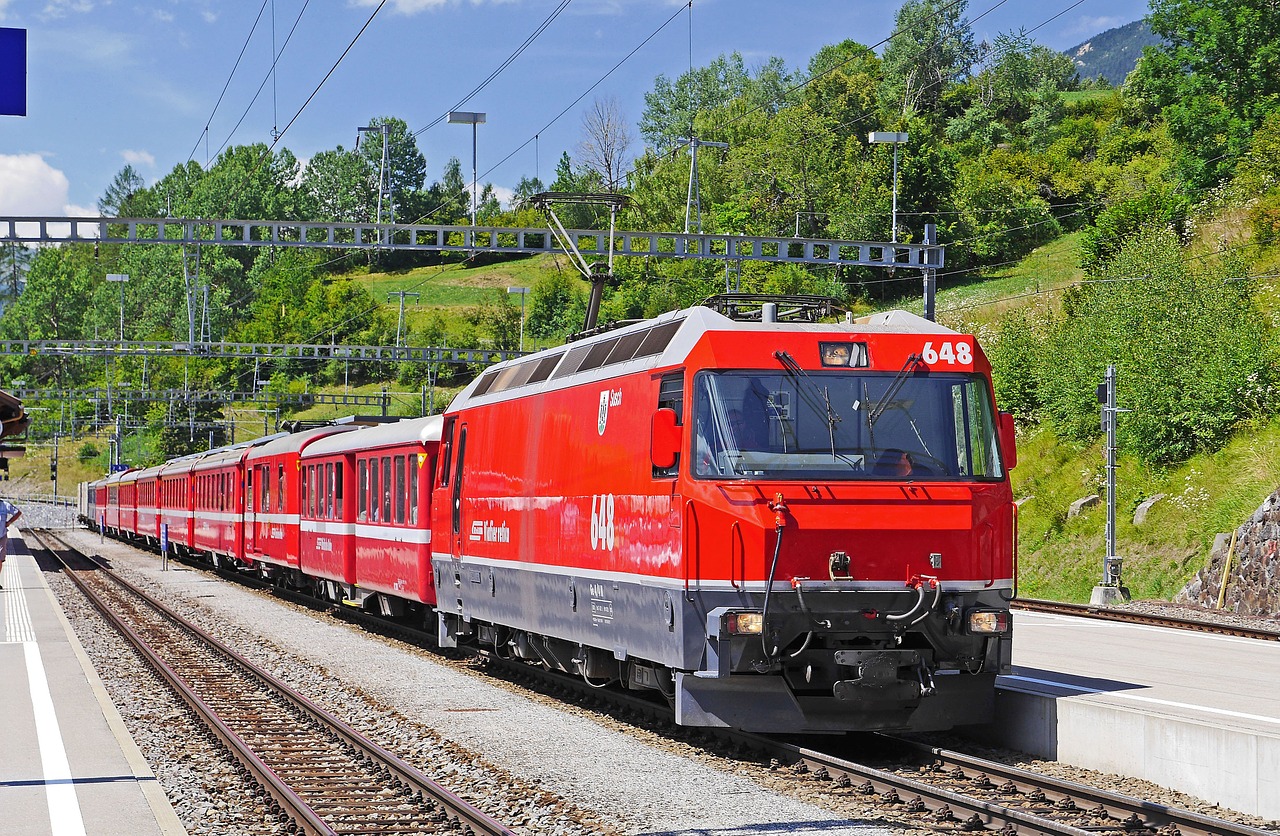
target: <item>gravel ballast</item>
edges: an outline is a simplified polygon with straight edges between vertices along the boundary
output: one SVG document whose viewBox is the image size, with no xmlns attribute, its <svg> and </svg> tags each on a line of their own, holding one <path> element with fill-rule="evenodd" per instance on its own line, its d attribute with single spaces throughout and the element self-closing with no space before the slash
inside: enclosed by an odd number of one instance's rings
<svg viewBox="0 0 1280 836">
<path fill-rule="evenodd" d="M 847 801 L 838 811 L 801 800 L 786 780 L 771 781 L 764 769 L 738 766 L 698 749 L 523 690 L 409 646 L 177 564 L 162 573 L 157 557 L 82 530 L 60 532 L 73 546 L 107 557 L 115 568 L 288 683 L 496 817 L 525 833 L 571 834 L 604 832 L 658 834 L 759 832 L 879 835 L 911 830 L 850 818 Z M 221 758 L 186 740 L 195 723 L 180 709 L 164 706 L 168 691 L 152 676 L 103 670 L 134 661 L 117 638 L 105 634 L 84 644 L 127 722 L 191 833 L 275 833 L 275 825 L 253 811 L 228 808 L 245 790 L 228 767 L 203 768 Z M 94 614 L 68 610 L 78 635 L 104 633 Z"/>
</svg>

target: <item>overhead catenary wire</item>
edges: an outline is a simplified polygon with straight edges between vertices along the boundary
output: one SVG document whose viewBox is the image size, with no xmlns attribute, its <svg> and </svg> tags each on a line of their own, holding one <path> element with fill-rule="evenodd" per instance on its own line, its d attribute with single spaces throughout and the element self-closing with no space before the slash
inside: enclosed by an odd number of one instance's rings
<svg viewBox="0 0 1280 836">
<path fill-rule="evenodd" d="M 529 47 L 560 15 L 570 4 L 573 0 L 560 0 L 559 4 L 552 11 L 518 47 L 495 69 L 482 81 L 445 112 L 431 120 L 427 125 L 411 134 L 416 138 L 447 118 L 449 111 L 455 110 L 468 102 L 487 87 Z"/>
<path fill-rule="evenodd" d="M 309 4 L 310 0 L 305 0 L 287 36 L 278 53 L 273 56 L 273 61 L 268 71 L 236 123 L 214 155 L 215 159 L 227 147 L 265 88 L 266 84 L 270 79 L 273 85 L 273 139 L 278 138 L 279 134 L 275 131 L 274 122 L 275 92 L 274 88 L 276 68 L 280 57 L 288 46 Z"/>
<path fill-rule="evenodd" d="M 673 22 L 685 10 L 683 5 L 677 11 L 665 20 L 620 60 L 594 82 L 576 98 L 530 137 L 480 174 L 480 178 L 486 177 L 532 143 L 536 143 L 540 134 L 550 128 L 579 103 Z M 421 223 L 430 218 L 445 205 L 441 204 L 422 214 L 412 223 Z M 688 0 L 690 5 L 693 0 Z"/>
<path fill-rule="evenodd" d="M 188 156 L 187 161 L 193 159 L 201 141 L 206 140 L 210 126 L 244 55 L 266 7 L 268 0 L 263 0 L 254 21 L 235 61 L 226 81 L 201 133 Z"/>
</svg>

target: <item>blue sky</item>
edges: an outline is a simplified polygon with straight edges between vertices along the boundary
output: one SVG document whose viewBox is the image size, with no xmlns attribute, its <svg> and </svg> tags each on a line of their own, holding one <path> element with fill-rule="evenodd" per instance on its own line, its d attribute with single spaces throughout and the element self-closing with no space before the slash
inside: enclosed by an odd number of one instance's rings
<svg viewBox="0 0 1280 836">
<path fill-rule="evenodd" d="M 279 142 L 304 160 L 318 151 L 354 144 L 358 127 L 378 116 L 397 116 L 418 132 L 453 108 L 487 112 L 489 121 L 478 129 L 480 177 L 506 191 L 535 172 L 549 183 L 561 151 L 573 152 L 582 136 L 582 117 L 594 98 L 615 97 L 634 127 L 657 74 L 672 77 L 736 49 L 752 67 L 775 55 L 800 68 L 822 46 L 848 38 L 873 46 L 890 33 L 899 0 L 694 0 L 691 12 L 677 0 L 572 0 L 515 61 L 473 98 L 462 101 L 554 13 L 562 0 L 388 0 L 305 110 L 302 106 L 372 14 L 381 0 L 265 0 L 99 0 L 0 0 L 0 26 L 28 29 L 28 116 L 0 118 L 0 215 L 89 215 L 111 178 L 128 162 L 150 183 L 190 157 L 202 163 L 213 158 L 224 143 L 267 142 L 293 120 Z M 1147 13 L 1147 0 L 969 0 L 968 16 L 979 39 L 1022 27 L 1047 46 L 1062 50 Z M 470 169 L 471 130 L 442 120 L 417 137 L 428 164 L 428 182 L 437 180 L 448 157 L 457 156 Z M 294 29 L 271 78 L 273 12 L 276 52 Z M 652 39 L 603 81 L 606 72 L 652 35 Z M 249 39 L 234 76 L 231 69 Z"/>
</svg>

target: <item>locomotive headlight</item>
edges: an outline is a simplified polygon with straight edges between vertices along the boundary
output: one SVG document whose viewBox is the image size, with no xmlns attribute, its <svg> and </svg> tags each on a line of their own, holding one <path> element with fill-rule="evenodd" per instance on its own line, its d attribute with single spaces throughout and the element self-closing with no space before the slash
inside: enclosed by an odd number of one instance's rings
<svg viewBox="0 0 1280 836">
<path fill-rule="evenodd" d="M 763 628 L 763 612 L 730 612 L 723 616 L 723 624 L 726 632 L 735 635 L 759 635 Z"/>
<path fill-rule="evenodd" d="M 969 612 L 967 616 L 967 629 L 970 634 L 1000 634 L 1008 632 L 1010 624 L 1009 613 L 1005 611 L 985 610 L 975 610 Z"/>
</svg>

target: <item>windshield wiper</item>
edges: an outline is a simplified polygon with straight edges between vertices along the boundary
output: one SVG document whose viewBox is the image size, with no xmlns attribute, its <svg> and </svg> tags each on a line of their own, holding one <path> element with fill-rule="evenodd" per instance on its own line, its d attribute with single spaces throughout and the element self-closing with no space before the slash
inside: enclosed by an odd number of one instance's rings
<svg viewBox="0 0 1280 836">
<path fill-rule="evenodd" d="M 775 351 L 773 355 L 794 379 L 803 384 L 799 389 L 801 396 L 814 412 L 825 414 L 828 427 L 831 453 L 833 459 L 837 459 L 835 436 L 837 424 L 843 420 L 832 407 L 828 388 L 817 385 L 787 351 Z M 813 397 L 815 393 L 821 396 L 821 402 Z"/>
<path fill-rule="evenodd" d="M 869 425 L 873 426 L 888 408 L 894 398 L 905 383 L 908 376 L 920 366 L 924 365 L 923 360 L 920 354 L 912 354 L 907 359 L 906 363 L 891 382 L 879 402 L 869 411 L 868 418 Z"/>
</svg>

